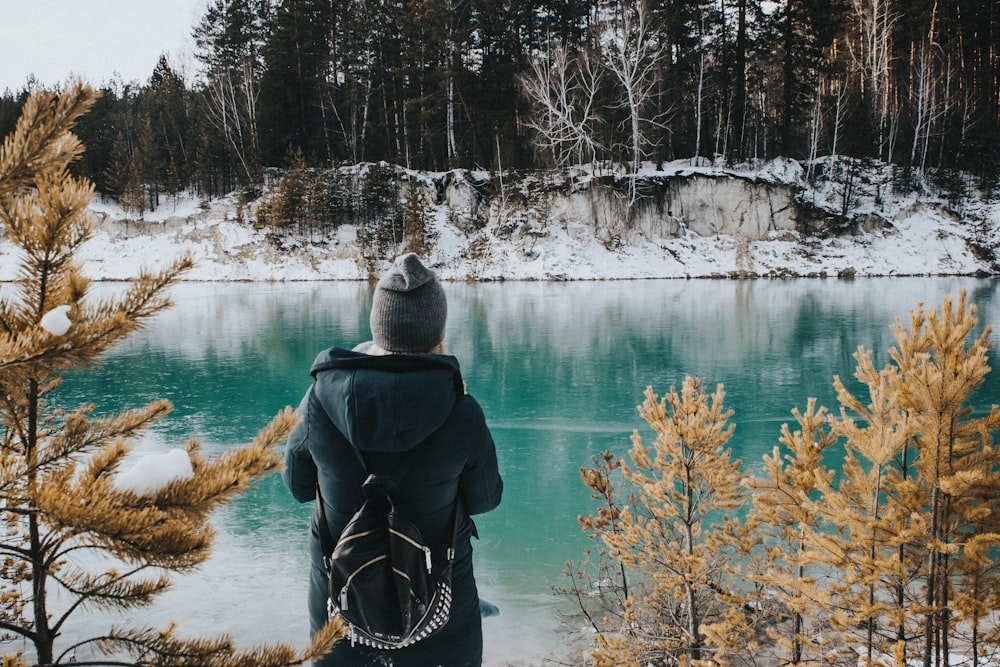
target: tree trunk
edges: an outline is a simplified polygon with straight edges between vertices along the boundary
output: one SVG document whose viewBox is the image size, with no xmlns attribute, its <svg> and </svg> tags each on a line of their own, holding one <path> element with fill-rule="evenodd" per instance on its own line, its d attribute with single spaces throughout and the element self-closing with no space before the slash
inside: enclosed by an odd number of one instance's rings
<svg viewBox="0 0 1000 667">
<path fill-rule="evenodd" d="M 935 616 L 934 607 L 936 600 L 935 594 L 938 583 L 937 567 L 938 563 L 938 554 L 934 548 L 928 551 L 927 562 L 927 589 L 925 602 L 927 609 L 925 616 L 924 629 L 923 667 L 932 667 L 934 658 L 935 634 Z M 932 520 L 930 528 L 930 534 L 934 540 L 938 537 L 939 523 L 939 489 L 935 486 L 932 492 L 930 512 Z"/>
<path fill-rule="evenodd" d="M 53 660 L 53 639 L 49 623 L 46 594 L 47 572 L 45 564 L 46 556 L 42 544 L 40 528 L 36 514 L 32 513 L 28 516 L 29 526 L 29 546 L 32 564 L 32 601 L 34 618 L 33 639 L 39 664 L 50 664 Z M 26 453 L 26 463 L 29 479 L 28 488 L 34 488 L 37 479 L 38 411 L 40 396 L 40 389 L 36 380 L 29 381 Z M 45 295 L 46 289 L 43 282 L 40 292 Z M 44 310 L 44 304 L 40 304 L 40 311 Z"/>
<path fill-rule="evenodd" d="M 734 83 L 732 113 L 734 134 L 732 143 L 734 147 L 734 155 L 737 161 L 742 161 L 745 157 L 744 143 L 745 139 L 746 100 L 747 21 L 746 12 L 746 0 L 738 0 L 738 19 L 734 68 Z"/>
<path fill-rule="evenodd" d="M 793 106 L 795 93 L 795 74 L 793 54 L 794 47 L 793 42 L 794 35 L 793 16 L 793 0 L 786 0 L 785 13 L 783 27 L 783 56 L 782 65 L 783 87 L 781 133 L 781 152 L 789 156 L 791 148 Z"/>
<path fill-rule="evenodd" d="M 691 661 L 697 661 L 701 659 L 700 624 L 700 617 L 695 587 L 695 583 L 689 579 L 686 583 L 686 592 L 688 611 L 688 631 L 690 639 Z M 686 493 L 686 511 L 683 520 L 686 543 L 686 554 L 691 557 L 694 553 L 694 533 L 692 524 L 695 501 L 693 495 L 693 481 L 689 455 L 689 462 L 685 470 L 687 476 L 684 482 Z"/>
</svg>

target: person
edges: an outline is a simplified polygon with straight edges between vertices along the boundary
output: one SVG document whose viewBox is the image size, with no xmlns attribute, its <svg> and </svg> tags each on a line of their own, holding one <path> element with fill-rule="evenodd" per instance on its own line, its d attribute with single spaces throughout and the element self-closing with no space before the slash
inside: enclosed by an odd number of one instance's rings
<svg viewBox="0 0 1000 667">
<path fill-rule="evenodd" d="M 285 448 L 283 482 L 298 502 L 314 501 L 318 482 L 330 533 L 335 539 L 363 501 L 364 472 L 352 447 L 361 451 L 369 472 L 391 473 L 407 451 L 422 444 L 420 456 L 414 456 L 398 490 L 397 503 L 438 555 L 451 545 L 455 501 L 462 501 L 452 575 L 453 599 L 449 622 L 434 635 L 403 649 L 377 650 L 343 640 L 317 665 L 339 667 L 369 665 L 463 667 L 481 665 L 483 644 L 480 603 L 473 570 L 471 536 L 479 537 L 471 516 L 487 512 L 499 506 L 503 489 L 494 443 L 479 403 L 466 392 L 457 358 L 444 353 L 443 344 L 447 314 L 446 296 L 434 273 L 413 252 L 399 257 L 376 285 L 370 316 L 372 339 L 349 350 L 333 347 L 320 353 L 310 369 L 314 380 L 298 407 L 302 420 L 290 435 Z M 327 582 L 314 512 L 308 540 L 310 563 L 308 602 L 311 632 L 315 633 L 327 620 Z"/>
</svg>

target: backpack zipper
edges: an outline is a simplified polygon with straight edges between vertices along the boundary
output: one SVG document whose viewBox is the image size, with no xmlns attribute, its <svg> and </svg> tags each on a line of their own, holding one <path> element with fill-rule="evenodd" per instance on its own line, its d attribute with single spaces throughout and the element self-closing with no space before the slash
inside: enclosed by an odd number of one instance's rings
<svg viewBox="0 0 1000 667">
<path fill-rule="evenodd" d="M 350 574 L 341 590 L 340 597 L 340 609 L 345 612 L 348 608 L 348 590 L 354 578 L 364 570 L 370 566 L 378 562 L 387 558 L 387 556 L 383 554 L 371 559 L 356 569 Z"/>
<path fill-rule="evenodd" d="M 406 535 L 396 530 L 390 528 L 390 533 L 402 539 L 415 548 L 422 550 L 424 554 L 426 568 L 428 573 L 432 572 L 432 563 L 431 550 L 430 548 L 415 541 Z"/>
</svg>

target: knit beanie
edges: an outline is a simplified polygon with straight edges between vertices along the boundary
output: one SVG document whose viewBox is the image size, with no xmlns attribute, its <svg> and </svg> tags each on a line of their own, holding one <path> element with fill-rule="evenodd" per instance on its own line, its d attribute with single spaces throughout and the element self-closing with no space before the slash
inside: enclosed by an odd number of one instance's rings
<svg viewBox="0 0 1000 667">
<path fill-rule="evenodd" d="M 444 291 L 437 279 L 435 272 L 425 267 L 415 253 L 409 253 L 398 258 L 387 273 L 383 275 L 376 286 L 370 318 L 370 326 L 375 344 L 386 351 L 401 353 L 419 353 L 428 351 L 443 341 L 447 314 L 447 305 Z"/>
</svg>

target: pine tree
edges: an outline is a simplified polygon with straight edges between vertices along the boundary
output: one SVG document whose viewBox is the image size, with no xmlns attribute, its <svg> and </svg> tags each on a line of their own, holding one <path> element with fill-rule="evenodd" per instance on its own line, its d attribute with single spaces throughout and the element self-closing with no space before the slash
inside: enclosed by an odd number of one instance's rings
<svg viewBox="0 0 1000 667">
<path fill-rule="evenodd" d="M 755 499 L 756 515 L 792 547 L 784 560 L 796 569 L 775 568 L 771 592 L 798 616 L 789 646 L 793 663 L 811 656 L 849 664 L 923 660 L 924 666 L 948 664 L 954 638 L 964 638 L 977 658 L 998 639 L 987 630 L 986 614 L 996 600 L 998 527 L 1000 457 L 991 434 L 1000 428 L 1000 411 L 995 404 L 984 414 L 973 417 L 966 403 L 988 372 L 989 328 L 966 348 L 966 343 L 977 323 L 974 308 L 966 305 L 964 292 L 956 303 L 946 298 L 939 313 L 918 306 L 911 314 L 908 330 L 899 321 L 892 327 L 897 346 L 890 350 L 891 363 L 876 369 L 869 351 L 858 349 L 856 378 L 867 390 L 866 402 L 853 395 L 838 377 L 834 383 L 841 408 L 838 416 L 826 416 L 811 404 L 805 415 L 797 415 L 803 430 L 782 440 L 789 450 L 784 467 L 775 456 L 766 460 L 765 477 L 754 485 L 766 494 Z M 845 453 L 841 470 L 835 476 L 821 466 L 816 454 L 830 446 L 832 438 L 843 444 Z M 834 643 L 810 644 L 808 631 L 820 628 L 831 629 Z"/>
<path fill-rule="evenodd" d="M 921 502 L 924 510 L 914 527 L 923 564 L 922 579 L 924 584 L 922 654 L 925 667 L 933 664 L 936 655 L 949 655 L 949 642 L 960 622 L 974 620 L 952 606 L 955 589 L 968 595 L 990 569 L 982 551 L 1000 545 L 995 517 L 1000 504 L 1000 456 L 990 434 L 1000 429 L 1000 410 L 995 403 L 987 414 L 974 417 L 966 404 L 989 371 L 987 354 L 991 346 L 988 328 L 966 348 L 966 343 L 978 322 L 975 307 L 966 305 L 964 290 L 956 303 L 946 298 L 939 312 L 925 310 L 921 305 L 911 313 L 909 330 L 898 323 L 892 328 L 899 348 L 890 353 L 901 374 L 900 403 L 912 422 L 916 487 L 905 487 L 914 497 L 910 504 Z"/>
<path fill-rule="evenodd" d="M 838 480 L 831 484 L 827 478 L 817 478 L 817 495 L 807 508 L 819 520 L 806 534 L 804 559 L 813 567 L 828 568 L 836 574 L 827 581 L 825 607 L 817 617 L 834 628 L 841 638 L 841 650 L 856 646 L 866 662 L 896 655 L 907 632 L 898 630 L 913 607 L 905 599 L 899 603 L 898 592 L 910 590 L 915 583 L 907 546 L 919 537 L 919 529 L 908 519 L 912 509 L 899 494 L 907 483 L 899 474 L 898 460 L 904 460 L 912 425 L 899 404 L 899 376 L 892 367 L 876 370 L 869 354 L 858 351 L 856 378 L 867 386 L 869 402 L 865 404 L 847 392 L 839 378 L 834 381 L 843 408 L 839 416 L 830 420 L 831 435 L 841 438 L 846 451 Z"/>
<path fill-rule="evenodd" d="M 301 229 L 302 224 L 309 216 L 306 197 L 308 184 L 306 162 L 301 150 L 296 150 L 292 156 L 290 167 L 273 189 L 261 202 L 258 211 L 258 220 L 261 225 L 270 226 L 276 233 L 283 230 L 292 230 L 297 226 Z"/>
<path fill-rule="evenodd" d="M 98 192 L 104 194 L 112 194 L 112 189 L 108 183 L 107 174 L 111 160 L 112 147 L 119 132 L 119 124 L 117 120 L 121 115 L 122 104 L 109 83 L 97 90 L 97 97 L 89 112 L 78 121 L 74 128 L 74 132 L 88 149 L 72 167 L 75 174 L 89 178 L 95 185 Z M 5 136 L 14 130 L 13 121 L 9 128 L 0 128 L 0 136 Z"/>
<path fill-rule="evenodd" d="M 190 99 L 182 78 L 170 65 L 166 57 L 161 56 L 150 78 L 149 83 L 140 94 L 139 105 L 143 115 L 148 118 L 153 137 L 155 156 L 154 169 L 151 174 L 155 184 L 164 186 L 169 195 L 176 195 L 189 184 L 188 174 L 185 170 L 188 164 L 187 155 L 190 127 Z"/>
<path fill-rule="evenodd" d="M 111 148 L 108 166 L 104 173 L 109 193 L 115 197 L 125 213 L 126 219 L 134 212 L 138 212 L 142 209 L 143 198 L 139 172 L 137 164 L 133 157 L 133 152 L 123 132 L 119 132 L 114 141 Z"/>
<path fill-rule="evenodd" d="M 171 304 L 166 291 L 192 264 L 186 256 L 157 273 L 144 273 L 120 296 L 96 302 L 89 298 L 89 283 L 73 256 L 90 236 L 93 223 L 86 210 L 94 192 L 91 183 L 68 174 L 69 165 L 83 150 L 70 128 L 92 103 L 93 93 L 77 83 L 62 94 L 35 93 L 27 101 L 21 119 L 0 150 L 0 217 L 9 238 L 20 248 L 18 281 L 0 304 L 0 554 L 0 632 L 31 644 L 38 666 L 75 662 L 75 652 L 87 647 L 115 657 L 107 661 L 85 661 L 79 664 L 205 665 L 274 666 L 300 664 L 323 654 L 343 633 L 338 623 L 330 623 L 301 654 L 285 644 L 239 651 L 227 635 L 210 639 L 179 639 L 170 625 L 162 630 L 118 625 L 68 646 L 58 646 L 66 620 L 90 608 L 132 613 L 151 603 L 170 583 L 169 573 L 186 573 L 209 557 L 212 542 L 211 511 L 281 464 L 276 448 L 294 425 L 295 415 L 287 407 L 248 444 L 207 460 L 193 439 L 178 453 L 191 469 L 156 488 L 134 489 L 118 484 L 118 474 L 128 463 L 132 440 L 171 409 L 166 400 L 116 414 L 96 415 L 93 404 L 74 409 L 60 409 L 51 398 L 65 371 L 84 369 Z M 26 664 L 20 654 L 3 655 L 3 664 L 12 667 Z"/>
<path fill-rule="evenodd" d="M 806 536 L 816 530 L 819 521 L 807 502 L 818 486 L 829 486 L 834 473 L 823 464 L 824 452 L 837 441 L 828 428 L 828 412 L 811 398 L 805 411 L 793 410 L 799 429 L 793 432 L 786 423 L 782 425 L 780 447 L 776 446 L 771 455 L 765 455 L 763 473 L 751 482 L 752 508 L 747 519 L 747 526 L 761 537 L 760 551 L 748 554 L 745 568 L 748 578 L 758 585 L 757 602 L 765 608 L 777 603 L 777 609 L 765 609 L 771 618 L 789 618 L 787 633 L 777 625 L 768 626 L 767 632 L 791 665 L 796 665 L 828 655 L 833 641 L 821 632 L 818 624 L 806 625 L 815 616 L 811 612 L 816 601 L 826 595 L 814 579 L 813 564 L 805 558 Z"/>
<path fill-rule="evenodd" d="M 331 38 L 337 3 L 333 0 L 284 0 L 278 3 L 267 33 L 267 41 L 262 48 L 264 70 L 261 75 L 258 114 L 262 156 L 265 164 L 277 164 L 300 148 L 311 164 L 329 164 L 333 159 L 332 127 L 335 119 L 329 104 Z"/>
<path fill-rule="evenodd" d="M 398 172 L 391 166 L 385 163 L 371 164 L 365 173 L 361 196 L 364 219 L 365 231 L 378 258 L 394 257 L 399 251 L 399 246 L 403 239 L 402 231 L 403 223 L 403 210 L 400 204 Z"/>
<path fill-rule="evenodd" d="M 799 156 L 805 154 L 801 147 L 805 136 L 796 133 L 803 125 L 803 116 L 810 106 L 810 102 L 819 95 L 819 76 L 828 58 L 827 51 L 843 26 L 846 7 L 838 0 L 821 3 L 810 3 L 797 0 L 786 0 L 782 9 L 769 17 L 769 22 L 773 22 L 772 31 L 781 35 L 779 61 L 775 67 L 781 74 L 780 127 L 780 149 L 785 156 Z"/>
<path fill-rule="evenodd" d="M 405 39 L 406 75 L 412 83 L 408 87 L 406 110 L 413 128 L 413 154 L 419 158 L 424 168 L 449 169 L 460 166 L 462 157 L 473 152 L 472 144 L 464 141 L 473 121 L 464 88 L 467 75 L 465 57 L 472 31 L 472 9 L 469 0 L 420 0 L 406 5 L 399 18 L 402 34 Z"/>
<path fill-rule="evenodd" d="M 726 665 L 740 652 L 752 647 L 753 616 L 736 578 L 738 557 L 749 538 L 736 520 L 726 516 L 746 503 L 740 461 L 731 461 L 726 445 L 734 430 L 727 422 L 732 413 L 723 407 L 724 392 L 721 386 L 709 397 L 699 379 L 687 377 L 679 393 L 674 388 L 660 400 L 648 387 L 639 412 L 657 435 L 652 447 L 645 446 L 638 432 L 632 434 L 631 464 L 620 463 L 623 487 L 628 490 L 629 502 L 623 507 L 614 506 L 613 521 L 600 522 L 599 532 L 611 557 L 631 573 L 629 591 L 616 622 L 606 618 L 598 627 L 597 645 L 590 654 L 596 665 Z M 592 491 L 606 498 L 611 479 L 605 471 L 583 471 L 584 479 Z M 594 521 L 584 521 L 585 529 Z"/>
<path fill-rule="evenodd" d="M 431 228 L 432 211 L 420 187 L 415 187 L 411 185 L 408 189 L 402 213 L 402 222 L 403 252 L 414 252 L 425 257 L 432 251 L 432 241 L 436 235 Z"/>
<path fill-rule="evenodd" d="M 147 117 L 142 123 L 139 129 L 133 154 L 133 158 L 139 178 L 139 187 L 141 194 L 139 210 L 140 218 L 144 215 L 147 210 L 154 211 L 159 203 L 159 185 L 162 181 L 161 174 L 164 170 L 156 144 L 156 138 L 149 118 Z"/>
<path fill-rule="evenodd" d="M 710 57 L 707 51 L 712 41 L 707 33 L 717 13 L 708 0 L 671 0 L 649 4 L 650 18 L 664 56 L 658 60 L 656 75 L 656 116 L 669 117 L 658 152 L 659 159 L 671 159 L 678 147 L 684 156 L 704 154 L 703 150 L 707 145 L 701 133 L 706 107 L 705 100 L 709 98 L 706 79 Z M 726 86 L 739 83 L 735 71 L 732 76 L 726 78 Z M 687 143 L 693 127 L 695 136 L 693 142 Z M 674 145 L 682 140 L 682 148 Z"/>
</svg>

